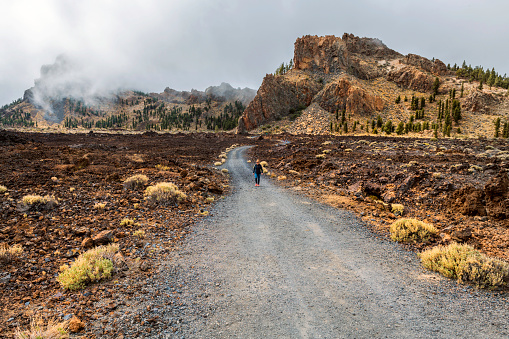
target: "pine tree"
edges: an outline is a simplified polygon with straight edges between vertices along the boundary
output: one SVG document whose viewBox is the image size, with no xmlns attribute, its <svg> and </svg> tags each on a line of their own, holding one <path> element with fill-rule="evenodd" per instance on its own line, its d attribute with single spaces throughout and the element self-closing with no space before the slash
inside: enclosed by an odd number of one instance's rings
<svg viewBox="0 0 509 339">
<path fill-rule="evenodd" d="M 381 128 L 383 125 L 383 121 L 380 115 L 378 115 L 377 118 L 376 126 L 379 128 Z"/>
<path fill-rule="evenodd" d="M 433 85 L 432 90 L 433 88 L 433 94 L 436 95 L 438 94 L 438 90 L 440 85 L 440 81 L 438 77 L 436 77 L 434 82 Z"/>
<path fill-rule="evenodd" d="M 421 106 L 420 104 L 421 108 L 422 109 L 426 106 L 425 99 L 424 97 L 421 97 Z"/>
<path fill-rule="evenodd" d="M 395 101 L 396 104 L 399 104 L 401 101 L 401 97 L 399 94 Z"/>
<path fill-rule="evenodd" d="M 483 81 L 481 80 L 479 84 L 478 89 L 482 91 L 483 89 Z"/>
<path fill-rule="evenodd" d="M 396 134 L 400 135 L 404 133 L 404 124 L 403 122 L 399 122 L 399 123 L 396 129 Z"/>
<path fill-rule="evenodd" d="M 464 82 L 461 83 L 460 98 L 463 98 L 464 90 Z"/>
<path fill-rule="evenodd" d="M 498 138 L 500 133 L 500 128 L 501 120 L 499 116 L 495 121 L 495 138 Z"/>
</svg>

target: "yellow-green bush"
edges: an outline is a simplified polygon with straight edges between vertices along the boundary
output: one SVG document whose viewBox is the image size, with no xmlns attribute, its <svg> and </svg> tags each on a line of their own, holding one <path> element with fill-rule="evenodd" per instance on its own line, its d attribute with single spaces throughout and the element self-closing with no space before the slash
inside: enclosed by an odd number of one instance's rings
<svg viewBox="0 0 509 339">
<path fill-rule="evenodd" d="M 64 264 L 61 268 L 61 273 L 57 276 L 57 281 L 61 284 L 63 288 L 74 290 L 84 288 L 88 283 L 105 279 L 111 277 L 114 271 L 113 257 L 119 248 L 115 243 L 107 246 L 101 246 L 91 249 L 86 252 L 81 254 L 70 266 Z"/>
<path fill-rule="evenodd" d="M 134 238 L 135 237 L 141 238 L 139 239 L 145 238 L 146 233 L 145 232 L 144 230 L 138 230 L 133 233 Z"/>
<path fill-rule="evenodd" d="M 105 209 L 106 205 L 106 203 L 95 203 L 94 205 L 94 209 L 101 211 Z"/>
<path fill-rule="evenodd" d="M 121 226 L 131 226 L 135 225 L 135 223 L 133 219 L 125 218 L 121 220 L 120 225 Z"/>
<path fill-rule="evenodd" d="M 21 200 L 21 205 L 24 210 L 38 210 L 51 209 L 57 205 L 58 203 L 54 196 L 47 195 L 43 197 L 39 195 L 25 195 Z"/>
<path fill-rule="evenodd" d="M 431 270 L 436 271 L 449 278 L 458 280 L 458 282 L 471 284 L 479 288 L 493 289 L 507 286 L 509 279 L 509 263 L 498 259 L 489 257 L 476 250 L 471 246 L 466 244 L 461 244 L 453 243 L 447 246 L 438 246 L 423 252 L 419 255 L 423 266 Z"/>
<path fill-rule="evenodd" d="M 167 182 L 162 182 L 153 186 L 149 186 L 145 191 L 145 196 L 148 201 L 154 203 L 179 202 L 184 201 L 187 197 L 187 195 L 179 190 L 175 184 Z"/>
<path fill-rule="evenodd" d="M 392 213 L 396 215 L 397 216 L 402 216 L 404 212 L 404 205 L 400 204 L 393 204 L 392 203 L 391 208 Z"/>
<path fill-rule="evenodd" d="M 135 189 L 143 187 L 148 181 L 148 177 L 145 175 L 141 174 L 137 174 L 132 176 L 123 181 L 124 188 L 129 189 Z"/>
<path fill-rule="evenodd" d="M 7 187 L 2 185 L 0 185 L 0 194 L 5 193 L 7 191 Z"/>
<path fill-rule="evenodd" d="M 23 253 L 23 249 L 21 245 L 17 244 L 10 246 L 6 244 L 2 244 L 4 245 L 0 245 L 0 264 L 5 264 L 11 261 L 22 254 Z"/>
<path fill-rule="evenodd" d="M 23 330 L 19 329 L 15 331 L 14 336 L 15 339 L 58 339 L 69 338 L 68 332 L 70 321 L 58 322 L 54 320 L 50 320 L 46 323 L 41 317 L 33 317 L 30 322 L 30 330 Z"/>
<path fill-rule="evenodd" d="M 415 219 L 399 219 L 390 226 L 391 239 L 395 241 L 402 242 L 425 242 L 431 239 L 435 235 L 437 234 L 437 230 L 434 226 Z"/>
</svg>

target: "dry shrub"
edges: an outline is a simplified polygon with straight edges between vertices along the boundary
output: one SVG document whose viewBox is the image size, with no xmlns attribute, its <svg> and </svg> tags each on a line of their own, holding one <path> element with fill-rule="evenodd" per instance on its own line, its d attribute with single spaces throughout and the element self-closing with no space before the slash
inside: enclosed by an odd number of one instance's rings
<svg viewBox="0 0 509 339">
<path fill-rule="evenodd" d="M 134 221 L 134 220 L 127 218 L 125 218 L 121 220 L 120 225 L 121 226 L 132 226 L 137 224 Z"/>
<path fill-rule="evenodd" d="M 266 167 L 268 167 L 268 163 L 266 161 L 262 161 L 261 160 L 260 165 L 265 168 Z"/>
<path fill-rule="evenodd" d="M 318 154 L 317 153 L 316 158 L 323 159 L 325 158 L 325 154 Z"/>
<path fill-rule="evenodd" d="M 64 264 L 61 268 L 61 273 L 57 276 L 57 281 L 61 284 L 63 288 L 71 290 L 83 289 L 88 283 L 105 279 L 111 277 L 114 272 L 114 263 L 113 258 L 120 248 L 115 243 L 107 246 L 98 246 L 83 253 L 69 266 Z"/>
<path fill-rule="evenodd" d="M 509 281 L 509 263 L 499 259 L 489 257 L 476 250 L 471 246 L 466 244 L 461 244 L 453 243 L 447 246 L 437 246 L 423 252 L 419 255 L 423 266 L 431 270 L 436 271 L 449 278 L 456 279 L 458 282 L 471 284 L 479 288 L 493 289 L 505 287 Z"/>
<path fill-rule="evenodd" d="M 7 187 L 2 185 L 0 185 L 0 194 L 2 194 L 6 192 L 7 191 Z"/>
<path fill-rule="evenodd" d="M 138 174 L 130 177 L 126 179 L 123 183 L 124 188 L 129 189 L 135 189 L 143 187 L 148 182 L 148 178 L 146 175 Z"/>
<path fill-rule="evenodd" d="M 0 264 L 6 264 L 10 262 L 19 256 L 23 253 L 23 249 L 21 245 L 17 244 L 10 246 L 7 244 L 0 244 Z"/>
<path fill-rule="evenodd" d="M 26 330 L 22 330 L 18 329 L 14 334 L 14 339 L 61 339 L 69 337 L 68 332 L 69 325 L 69 321 L 59 322 L 55 320 L 50 320 L 46 323 L 39 317 L 35 317 L 30 320 L 30 329 Z"/>
<path fill-rule="evenodd" d="M 393 204 L 392 203 L 391 208 L 392 213 L 396 215 L 397 216 L 402 216 L 404 212 L 404 205 L 400 204 Z"/>
<path fill-rule="evenodd" d="M 402 242 L 426 242 L 435 235 L 437 234 L 437 230 L 434 226 L 415 219 L 399 219 L 393 223 L 390 227 L 391 239 L 395 241 Z"/>
<path fill-rule="evenodd" d="M 134 238 L 135 237 L 140 238 L 140 239 L 145 238 L 146 234 L 144 230 L 138 230 L 133 233 Z"/>
<path fill-rule="evenodd" d="M 288 178 L 284 175 L 280 175 L 282 176 L 279 176 L 278 175 L 277 180 L 282 181 L 282 180 L 286 180 Z"/>
<path fill-rule="evenodd" d="M 228 169 L 224 168 L 220 171 L 223 173 L 227 174 L 229 172 Z"/>
<path fill-rule="evenodd" d="M 106 203 L 95 203 L 94 205 L 94 209 L 101 211 L 105 209 L 106 205 Z"/>
<path fill-rule="evenodd" d="M 220 162 L 216 162 L 215 161 L 214 166 L 221 166 L 222 164 L 222 162 L 218 161 Z"/>
<path fill-rule="evenodd" d="M 149 202 L 156 203 L 160 203 L 175 202 L 179 203 L 187 198 L 187 195 L 179 190 L 175 184 L 167 182 L 162 182 L 153 186 L 149 186 L 145 191 L 145 197 Z"/>
<path fill-rule="evenodd" d="M 168 166 L 163 165 L 159 164 L 155 166 L 155 168 L 161 171 L 169 171 L 171 168 Z"/>
<path fill-rule="evenodd" d="M 210 203 L 214 202 L 214 197 L 207 197 L 205 200 L 206 203 Z"/>
<path fill-rule="evenodd" d="M 25 195 L 21 200 L 21 205 L 23 210 L 48 210 L 54 208 L 58 203 L 54 196 L 47 195 L 43 197 L 39 195 Z"/>
</svg>

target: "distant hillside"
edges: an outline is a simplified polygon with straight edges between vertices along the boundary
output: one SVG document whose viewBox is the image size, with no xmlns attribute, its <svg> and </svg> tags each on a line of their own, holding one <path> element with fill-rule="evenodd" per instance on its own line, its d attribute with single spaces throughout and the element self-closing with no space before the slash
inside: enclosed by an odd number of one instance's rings
<svg viewBox="0 0 509 339">
<path fill-rule="evenodd" d="M 99 91 L 90 81 L 79 80 L 74 77 L 74 65 L 64 57 L 59 57 L 53 65 L 46 65 L 41 68 L 41 78 L 35 81 L 35 86 L 25 91 L 23 98 L 1 108 L 0 113 L 0 127 L 14 127 L 21 128 L 40 127 L 77 128 L 94 129 L 99 128 L 137 130 L 194 130 L 198 131 L 215 130 L 233 130 L 237 125 L 238 119 L 246 107 L 256 94 L 256 91 L 248 88 L 236 89 L 226 83 L 216 86 L 208 87 L 204 92 L 195 90 L 188 91 L 178 91 L 168 88 L 161 93 L 144 93 L 139 91 L 123 90 L 112 93 Z"/>
<path fill-rule="evenodd" d="M 238 132 L 242 133 L 250 131 L 326 134 L 330 133 L 341 134 L 363 133 L 406 134 L 411 133 L 427 136 L 494 136 L 497 123 L 499 127 L 499 136 L 509 136 L 509 99 L 508 94 L 509 78 L 492 70 L 468 66 L 464 63 L 461 67 L 446 65 L 438 59 L 429 59 L 413 54 L 403 55 L 389 48 L 378 39 L 361 38 L 345 33 L 342 38 L 331 36 L 304 36 L 295 42 L 294 57 L 288 65 L 283 63 L 274 74 L 268 74 L 264 79 L 256 95 L 239 120 Z"/>
</svg>

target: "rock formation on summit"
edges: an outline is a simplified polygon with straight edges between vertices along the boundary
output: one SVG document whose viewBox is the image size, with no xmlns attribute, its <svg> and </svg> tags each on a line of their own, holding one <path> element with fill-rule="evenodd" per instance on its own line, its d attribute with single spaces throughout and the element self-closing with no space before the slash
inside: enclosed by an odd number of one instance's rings
<svg viewBox="0 0 509 339">
<path fill-rule="evenodd" d="M 267 75 L 264 79 L 256 97 L 248 106 L 239 120 L 238 132 L 242 133 L 253 129 L 269 121 L 287 116 L 291 110 L 306 107 L 316 101 L 322 108 L 331 112 L 338 109 L 344 109 L 357 112 L 372 112 L 383 109 L 384 104 L 381 98 L 370 94 L 357 83 L 353 85 L 344 75 L 349 74 L 354 78 L 366 80 L 383 76 L 385 71 L 380 65 L 381 60 L 400 58 L 402 55 L 387 47 L 379 39 L 361 38 L 345 33 L 342 38 L 331 36 L 320 37 L 316 36 L 305 36 L 296 40 L 295 45 L 293 62 L 294 66 L 291 71 L 284 75 Z"/>
<path fill-rule="evenodd" d="M 425 93 L 432 93 L 435 78 L 450 74 L 446 65 L 438 59 L 431 60 L 414 54 L 403 55 L 389 48 L 378 39 L 362 38 L 346 33 L 341 38 L 333 36 L 305 36 L 297 39 L 294 46 L 293 68 L 284 74 L 273 75 L 269 74 L 264 79 L 258 93 L 239 119 L 238 132 L 243 133 L 274 120 L 279 120 L 297 109 L 301 109 L 315 102 L 322 109 L 332 114 L 339 110 L 369 118 L 387 109 L 394 99 L 387 95 L 388 87 L 393 93 L 401 90 L 393 88 L 395 83 L 402 91 L 409 90 Z M 387 84 L 385 93 L 378 87 L 380 83 Z M 444 93 L 450 88 L 441 86 L 440 90 Z"/>
</svg>

